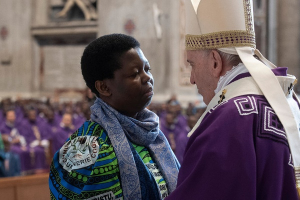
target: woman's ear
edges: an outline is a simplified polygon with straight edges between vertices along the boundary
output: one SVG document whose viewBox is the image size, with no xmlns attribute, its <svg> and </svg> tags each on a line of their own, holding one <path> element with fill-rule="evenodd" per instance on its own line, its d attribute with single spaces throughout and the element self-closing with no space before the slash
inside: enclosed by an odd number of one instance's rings
<svg viewBox="0 0 300 200">
<path fill-rule="evenodd" d="M 106 96 L 106 97 L 111 96 L 111 92 L 105 80 L 99 81 L 101 80 L 97 80 L 95 83 L 95 87 L 96 89 L 99 93 L 99 95 Z"/>
<path fill-rule="evenodd" d="M 220 55 L 216 50 L 212 50 L 211 53 L 211 54 L 214 64 L 212 71 L 212 73 L 215 78 L 219 78 L 220 77 L 223 70 L 223 64 L 222 59 Z"/>
</svg>

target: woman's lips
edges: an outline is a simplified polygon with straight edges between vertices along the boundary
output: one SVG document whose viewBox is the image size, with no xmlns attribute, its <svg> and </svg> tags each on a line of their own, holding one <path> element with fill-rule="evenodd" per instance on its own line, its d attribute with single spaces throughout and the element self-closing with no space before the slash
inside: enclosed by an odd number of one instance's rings
<svg viewBox="0 0 300 200">
<path fill-rule="evenodd" d="M 145 92 L 145 96 L 153 96 L 154 92 L 153 93 L 153 88 L 151 87 Z"/>
</svg>

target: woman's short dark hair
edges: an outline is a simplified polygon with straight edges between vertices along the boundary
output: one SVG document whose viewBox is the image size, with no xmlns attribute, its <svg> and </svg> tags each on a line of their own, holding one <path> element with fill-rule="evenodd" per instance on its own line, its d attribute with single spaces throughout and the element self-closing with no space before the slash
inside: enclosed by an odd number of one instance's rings
<svg viewBox="0 0 300 200">
<path fill-rule="evenodd" d="M 122 34 L 111 34 L 109 35 L 105 35 L 100 37 L 89 44 L 85 49 L 82 56 L 81 61 L 81 66 L 82 74 L 87 86 L 91 89 L 92 92 L 99 96 L 99 94 L 95 87 L 95 83 L 97 80 L 112 79 L 114 78 L 114 73 L 116 70 L 121 68 L 120 63 L 120 58 L 122 54 L 126 52 L 132 48 L 141 47 L 138 41 L 132 37 Z"/>
</svg>

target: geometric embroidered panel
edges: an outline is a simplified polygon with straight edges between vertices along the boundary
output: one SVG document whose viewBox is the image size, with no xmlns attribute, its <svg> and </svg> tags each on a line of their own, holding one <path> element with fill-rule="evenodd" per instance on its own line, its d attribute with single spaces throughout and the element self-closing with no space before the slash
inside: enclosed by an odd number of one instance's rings
<svg viewBox="0 0 300 200">
<path fill-rule="evenodd" d="M 257 126 L 259 126 L 258 132 L 258 136 L 261 137 L 272 139 L 274 141 L 283 143 L 288 146 L 288 142 L 286 134 L 284 128 L 281 123 L 279 119 L 274 111 L 267 102 L 258 100 L 258 107 L 260 111 L 258 117 Z"/>
<path fill-rule="evenodd" d="M 226 100 L 222 102 L 214 106 L 214 107 L 209 110 L 209 113 L 211 113 L 216 109 L 221 106 L 229 102 Z"/>
<path fill-rule="evenodd" d="M 274 111 L 271 107 L 265 106 L 264 111 L 264 117 L 265 117 L 264 121 L 265 121 L 264 125 L 264 129 L 265 131 L 269 131 L 274 133 L 285 138 L 286 138 L 286 134 L 285 133 L 284 128 L 278 118 Z"/>
<path fill-rule="evenodd" d="M 258 114 L 258 111 L 255 99 L 256 98 L 252 97 L 246 96 L 248 97 L 244 97 L 234 100 L 234 102 L 238 110 L 240 115 L 249 115 L 255 113 L 253 114 Z"/>
</svg>

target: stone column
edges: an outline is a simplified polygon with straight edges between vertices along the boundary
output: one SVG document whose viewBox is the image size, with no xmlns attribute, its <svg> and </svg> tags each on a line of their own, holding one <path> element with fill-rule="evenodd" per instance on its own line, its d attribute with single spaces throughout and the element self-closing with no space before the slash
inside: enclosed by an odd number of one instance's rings
<svg viewBox="0 0 300 200">
<path fill-rule="evenodd" d="M 278 0 L 272 0 L 268 1 L 268 37 L 268 53 L 267 55 L 269 60 L 276 65 L 277 65 L 278 61 L 277 53 L 278 49 L 278 43 L 277 45 L 278 37 L 278 20 L 277 16 L 278 10 Z"/>
<path fill-rule="evenodd" d="M 49 14 L 49 0 L 32 0 L 32 8 L 34 15 L 33 13 L 32 24 L 34 26 L 43 26 L 47 25 Z"/>
<path fill-rule="evenodd" d="M 300 12 L 299 14 L 300 6 L 300 0 L 278 0 L 278 66 L 285 67 L 289 67 L 288 73 L 295 75 L 299 80 L 300 76 L 300 55 L 299 57 L 300 49 Z M 298 93 L 300 88 L 298 85 Z"/>
<path fill-rule="evenodd" d="M 29 94 L 31 90 L 32 74 L 31 75 L 32 67 L 32 51 L 31 34 L 30 32 L 32 12 L 31 6 L 32 0 L 0 0 L 0 30 L 4 26 L 7 30 L 7 35 L 5 39 L 0 38 L 0 61 L 0 96 L 10 96 L 14 93 L 15 94 L 25 94 L 23 93 Z M 10 61 L 6 63 L 6 60 Z M 3 64 L 2 61 L 5 61 Z"/>
</svg>

